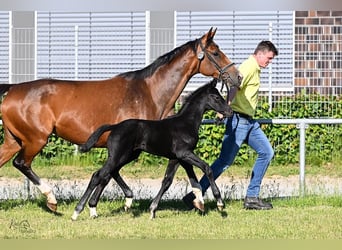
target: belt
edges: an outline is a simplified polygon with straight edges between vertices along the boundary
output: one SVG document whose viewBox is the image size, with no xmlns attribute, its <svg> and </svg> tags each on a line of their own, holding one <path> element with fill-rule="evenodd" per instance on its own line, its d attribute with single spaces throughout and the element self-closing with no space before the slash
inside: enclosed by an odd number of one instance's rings
<svg viewBox="0 0 342 250">
<path fill-rule="evenodd" d="M 240 117 L 244 118 L 248 120 L 252 120 L 253 118 L 251 116 L 238 112 L 234 111 L 234 115 L 235 114 Z"/>
</svg>

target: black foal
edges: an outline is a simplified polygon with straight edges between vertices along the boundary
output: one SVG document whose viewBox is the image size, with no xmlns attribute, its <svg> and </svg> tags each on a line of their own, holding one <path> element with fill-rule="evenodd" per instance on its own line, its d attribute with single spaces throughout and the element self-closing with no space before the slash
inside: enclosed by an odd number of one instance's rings
<svg viewBox="0 0 342 250">
<path fill-rule="evenodd" d="M 190 180 L 192 187 L 200 187 L 196 176 L 193 169 L 193 165 L 199 167 L 209 178 L 214 197 L 216 198 L 218 207 L 223 208 L 224 204 L 219 190 L 214 180 L 212 172 L 208 164 L 194 154 L 194 150 L 198 141 L 198 131 L 202 121 L 202 117 L 205 111 L 214 110 L 226 116 L 231 115 L 231 109 L 216 88 L 216 79 L 198 89 L 189 96 L 179 112 L 177 114 L 162 120 L 150 120 L 130 119 L 114 125 L 104 125 L 99 128 L 91 135 L 86 143 L 80 146 L 80 151 L 86 152 L 90 150 L 96 143 L 102 134 L 110 130 L 110 132 L 107 142 L 108 154 L 108 158 L 104 166 L 93 174 L 86 190 L 75 209 L 72 219 L 76 220 L 78 216 L 82 211 L 91 194 L 94 193 L 89 201 L 90 212 L 92 217 L 96 217 L 96 207 L 103 190 L 113 176 L 125 193 L 126 198 L 133 198 L 132 192 L 120 176 L 119 171 L 126 164 L 137 158 L 142 151 L 168 158 L 169 162 L 163 179 L 161 188 L 157 195 L 153 200 L 150 206 L 151 218 L 154 218 L 157 207 L 160 200 L 165 191 L 170 187 L 179 164 L 183 166 Z M 200 193 L 199 199 L 204 203 L 201 191 L 196 193 Z"/>
</svg>

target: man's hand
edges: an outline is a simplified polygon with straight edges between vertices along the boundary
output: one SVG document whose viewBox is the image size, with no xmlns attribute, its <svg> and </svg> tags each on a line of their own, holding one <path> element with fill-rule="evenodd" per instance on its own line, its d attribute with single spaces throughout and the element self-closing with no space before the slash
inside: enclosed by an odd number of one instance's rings
<svg viewBox="0 0 342 250">
<path fill-rule="evenodd" d="M 216 115 L 215 122 L 216 125 L 220 125 L 223 121 L 224 117 L 221 113 L 217 113 Z"/>
</svg>

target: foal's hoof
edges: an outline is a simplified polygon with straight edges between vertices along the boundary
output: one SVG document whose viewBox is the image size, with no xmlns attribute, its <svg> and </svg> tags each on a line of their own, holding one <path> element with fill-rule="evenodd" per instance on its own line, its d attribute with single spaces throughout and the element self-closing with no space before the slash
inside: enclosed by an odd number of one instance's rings
<svg viewBox="0 0 342 250">
<path fill-rule="evenodd" d="M 151 211 L 150 214 L 150 220 L 151 220 L 155 219 L 156 215 L 155 212 Z"/>
<path fill-rule="evenodd" d="M 193 203 L 194 207 L 198 209 L 202 212 L 206 211 L 205 210 L 204 205 L 204 203 L 196 199 L 193 201 Z"/>
<path fill-rule="evenodd" d="M 224 209 L 224 205 L 218 205 L 217 207 L 220 212 L 222 212 Z"/>
<path fill-rule="evenodd" d="M 222 212 L 225 206 L 224 203 L 220 202 L 217 202 L 217 207 L 220 212 Z"/>
<path fill-rule="evenodd" d="M 73 216 L 72 214 L 71 219 L 72 221 L 76 221 L 79 215 L 79 213 L 75 211 L 74 210 Z"/>
<path fill-rule="evenodd" d="M 48 207 L 50 211 L 55 212 L 57 211 L 57 203 L 51 203 L 47 202 L 47 207 Z"/>
<path fill-rule="evenodd" d="M 125 198 L 125 203 L 124 208 L 125 212 L 131 211 L 130 210 L 132 205 L 133 199 L 134 198 Z"/>
</svg>

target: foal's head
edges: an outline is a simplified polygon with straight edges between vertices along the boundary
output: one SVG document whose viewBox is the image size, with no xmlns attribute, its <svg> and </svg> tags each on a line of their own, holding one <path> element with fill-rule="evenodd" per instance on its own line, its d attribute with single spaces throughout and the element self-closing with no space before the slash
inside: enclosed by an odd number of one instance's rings
<svg viewBox="0 0 342 250">
<path fill-rule="evenodd" d="M 209 110 L 213 110 L 217 112 L 222 114 L 225 118 L 232 115 L 232 110 L 231 108 L 224 99 L 216 87 L 217 81 L 217 79 L 213 79 L 212 81 L 207 84 L 207 100 L 206 109 Z"/>
<path fill-rule="evenodd" d="M 232 111 L 230 107 L 221 95 L 217 88 L 216 89 L 217 80 L 215 77 L 212 81 L 199 88 L 194 92 L 189 95 L 186 99 L 179 113 L 183 111 L 189 109 L 186 107 L 192 106 L 192 109 L 202 112 L 208 111 L 209 110 L 213 110 L 221 114 L 226 117 L 232 115 Z"/>
</svg>

